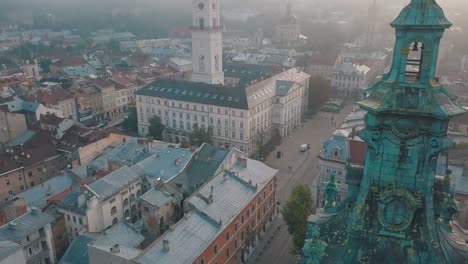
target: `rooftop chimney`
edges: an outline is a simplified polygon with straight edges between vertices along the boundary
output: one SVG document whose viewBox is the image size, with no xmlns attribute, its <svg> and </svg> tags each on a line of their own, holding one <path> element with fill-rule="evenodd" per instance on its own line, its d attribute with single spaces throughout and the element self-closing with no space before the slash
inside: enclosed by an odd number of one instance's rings
<svg viewBox="0 0 468 264">
<path fill-rule="evenodd" d="M 119 244 L 116 244 L 110 248 L 110 253 L 118 253 L 120 252 L 120 248 Z"/>
<path fill-rule="evenodd" d="M 167 250 L 168 252 L 170 248 L 169 246 L 169 242 L 168 240 L 164 240 L 162 241 L 163 245 L 163 250 L 167 252 Z"/>
<path fill-rule="evenodd" d="M 12 229 L 16 229 L 17 224 L 16 223 L 15 221 L 10 221 L 8 224 L 9 228 Z"/>
</svg>

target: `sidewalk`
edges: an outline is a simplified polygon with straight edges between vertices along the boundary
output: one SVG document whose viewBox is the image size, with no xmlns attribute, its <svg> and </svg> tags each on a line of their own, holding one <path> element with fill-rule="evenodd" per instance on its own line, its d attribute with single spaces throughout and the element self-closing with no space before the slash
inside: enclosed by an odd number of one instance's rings
<svg viewBox="0 0 468 264">
<path fill-rule="evenodd" d="M 246 264 L 252 264 L 259 263 L 260 259 L 264 253 L 268 248 L 273 241 L 275 236 L 277 235 L 282 228 L 285 228 L 285 225 L 281 222 L 283 222 L 281 214 L 279 213 L 273 220 L 268 230 L 262 236 L 258 241 L 254 251 L 252 253 L 247 260 Z"/>
</svg>

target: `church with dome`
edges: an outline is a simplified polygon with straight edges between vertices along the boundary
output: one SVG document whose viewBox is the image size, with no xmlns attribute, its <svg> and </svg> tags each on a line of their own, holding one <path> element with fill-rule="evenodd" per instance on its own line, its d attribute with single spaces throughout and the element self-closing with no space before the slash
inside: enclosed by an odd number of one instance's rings
<svg viewBox="0 0 468 264">
<path fill-rule="evenodd" d="M 451 25 L 440 6 L 433 0 L 412 0 L 390 25 L 397 31 L 392 66 L 389 72 L 384 75 L 382 80 L 364 92 L 369 96 L 358 103 L 361 108 L 367 111 L 364 130 L 359 131 L 359 135 L 367 144 L 365 167 L 357 169 L 348 165 L 346 177 L 348 192 L 347 198 L 337 199 L 339 189 L 333 174 L 324 186 L 325 206 L 309 217 L 306 238 L 301 263 L 415 263 L 419 264 L 454 263 L 468 263 L 468 245 L 452 231 L 453 217 L 460 207 L 455 201 L 449 173 L 444 177 L 435 177 L 436 160 L 439 154 L 450 146 L 452 142 L 446 137 L 450 119 L 464 113 L 464 109 L 452 101 L 446 91 L 439 83 L 435 73 L 440 41 L 444 33 Z"/>
</svg>

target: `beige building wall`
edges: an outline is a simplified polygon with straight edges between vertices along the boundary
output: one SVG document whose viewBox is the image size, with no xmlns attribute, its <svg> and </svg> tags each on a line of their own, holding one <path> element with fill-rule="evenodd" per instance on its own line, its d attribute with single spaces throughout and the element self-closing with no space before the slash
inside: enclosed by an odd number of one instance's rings
<svg viewBox="0 0 468 264">
<path fill-rule="evenodd" d="M 5 143 L 9 142 L 9 141 L 14 139 L 26 130 L 27 130 L 26 119 L 24 115 L 15 113 L 7 112 L 0 111 L 0 146 Z"/>
<path fill-rule="evenodd" d="M 79 148 L 78 152 L 79 154 L 80 164 L 82 165 L 86 165 L 99 155 L 104 152 L 105 149 L 115 142 L 122 141 L 129 138 L 129 136 L 113 133 L 111 133 L 105 138 L 95 142 L 83 147 Z"/>
</svg>

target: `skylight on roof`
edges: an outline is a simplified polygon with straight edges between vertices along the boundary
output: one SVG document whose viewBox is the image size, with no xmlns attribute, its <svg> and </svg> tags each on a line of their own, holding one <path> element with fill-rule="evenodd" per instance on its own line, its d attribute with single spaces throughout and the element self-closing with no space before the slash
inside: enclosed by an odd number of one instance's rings
<svg viewBox="0 0 468 264">
<path fill-rule="evenodd" d="M 225 98 L 225 96 L 221 96 L 220 99 L 220 100 L 224 100 Z"/>
<path fill-rule="evenodd" d="M 200 93 L 199 91 L 196 96 L 199 97 L 202 95 L 201 91 Z"/>
<path fill-rule="evenodd" d="M 188 94 L 192 96 L 194 95 L 194 92 L 192 91 Z"/>
<path fill-rule="evenodd" d="M 209 97 L 210 94 L 208 93 L 206 93 L 204 97 L 206 98 Z"/>
<path fill-rule="evenodd" d="M 164 92 L 166 88 L 161 88 L 161 92 Z"/>
<path fill-rule="evenodd" d="M 171 88 L 169 88 L 167 92 L 172 92 L 173 89 Z"/>
<path fill-rule="evenodd" d="M 187 90 L 184 90 L 182 93 L 184 96 L 187 92 Z"/>
<path fill-rule="evenodd" d="M 180 91 L 178 88 L 175 92 L 175 94 L 178 94 Z"/>
<path fill-rule="evenodd" d="M 213 99 L 217 99 L 218 95 L 216 94 L 214 94 L 213 97 Z"/>
</svg>

